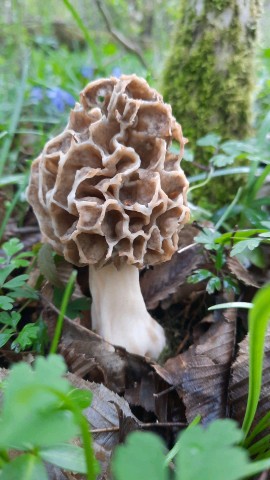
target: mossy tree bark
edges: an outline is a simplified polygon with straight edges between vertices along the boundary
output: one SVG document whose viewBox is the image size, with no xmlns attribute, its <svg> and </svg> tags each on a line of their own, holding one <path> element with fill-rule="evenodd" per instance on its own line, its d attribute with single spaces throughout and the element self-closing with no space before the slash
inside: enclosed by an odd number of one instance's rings
<svg viewBox="0 0 270 480">
<path fill-rule="evenodd" d="M 223 138 L 232 138 L 243 139 L 251 133 L 251 107 L 254 76 L 254 51 L 259 13 L 261 0 L 181 0 L 181 13 L 174 40 L 165 69 L 163 79 L 163 92 L 165 101 L 171 103 L 174 115 L 182 125 L 184 134 L 189 140 L 191 148 L 195 149 L 196 140 L 208 133 L 213 132 L 219 133 Z M 207 162 L 200 154 L 199 163 Z"/>
</svg>

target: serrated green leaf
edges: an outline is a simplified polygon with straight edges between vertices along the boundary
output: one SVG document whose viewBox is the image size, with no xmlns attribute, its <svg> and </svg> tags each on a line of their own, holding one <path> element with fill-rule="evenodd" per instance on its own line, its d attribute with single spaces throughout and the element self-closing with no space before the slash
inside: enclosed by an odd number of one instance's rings
<svg viewBox="0 0 270 480">
<path fill-rule="evenodd" d="M 41 459 L 35 455 L 28 453 L 19 456 L 9 463 L 5 465 L 0 475 L 0 480 L 48 480 L 48 476 L 44 465 Z"/>
<path fill-rule="evenodd" d="M 251 238 L 246 240 L 240 241 L 235 245 L 233 247 L 230 254 L 232 256 L 234 256 L 241 253 L 247 248 L 250 250 L 253 250 L 258 247 L 261 242 L 261 239 L 259 238 Z"/>
<path fill-rule="evenodd" d="M 38 300 L 39 298 L 39 293 L 33 289 L 33 288 L 26 284 L 24 286 L 20 288 L 16 288 L 11 291 L 8 292 L 9 296 L 16 299 L 20 298 Z"/>
<path fill-rule="evenodd" d="M 206 286 L 206 289 L 209 294 L 213 294 L 216 290 L 221 290 L 221 281 L 219 277 L 213 276 L 211 277 Z"/>
<path fill-rule="evenodd" d="M 39 326 L 31 323 L 27 323 L 23 328 L 18 335 L 15 341 L 12 343 L 11 348 L 16 350 L 16 352 L 18 352 L 27 348 L 30 347 L 37 338 L 39 333 Z"/>
<path fill-rule="evenodd" d="M 208 228 L 204 228 L 202 232 L 201 232 L 193 239 L 198 243 L 200 243 L 204 245 L 206 249 L 215 249 L 219 246 L 215 245 L 215 240 L 220 236 L 218 232 L 215 231 Z"/>
<path fill-rule="evenodd" d="M 15 329 L 17 325 L 21 318 L 21 316 L 18 312 L 12 311 L 11 313 L 3 312 L 0 313 L 0 322 L 5 325 L 10 326 Z"/>
<path fill-rule="evenodd" d="M 235 157 L 231 155 L 232 156 L 230 156 L 223 154 L 216 154 L 218 155 L 214 155 L 210 160 L 211 163 L 216 167 L 224 167 L 224 166 L 232 164 L 234 161 Z"/>
<path fill-rule="evenodd" d="M 13 289 L 17 288 L 22 287 L 29 278 L 29 275 L 27 274 L 21 274 L 23 275 L 18 275 L 18 276 L 10 280 L 3 285 L 3 288 L 9 289 Z"/>
<path fill-rule="evenodd" d="M 206 269 L 196 269 L 193 274 L 188 277 L 188 283 L 192 283 L 192 284 L 200 282 L 205 280 L 213 276 L 213 273 L 210 271 Z"/>
<path fill-rule="evenodd" d="M 54 253 L 51 246 L 48 244 L 43 244 L 38 253 L 38 264 L 40 271 L 49 282 L 53 285 L 57 287 L 61 287 L 62 286 L 60 281 L 59 280 L 57 270 L 54 261 Z"/>
<path fill-rule="evenodd" d="M 87 390 L 81 390 L 76 388 L 71 391 L 68 395 L 69 399 L 71 399 L 74 403 L 82 409 L 84 409 L 88 407 L 91 403 L 92 399 L 93 396 L 91 392 Z"/>
<path fill-rule="evenodd" d="M 3 407 L 0 419 L 0 448 L 12 448 L 21 449 L 26 447 L 49 447 L 69 440 L 79 433 L 79 428 L 75 423 L 74 416 L 70 411 L 63 408 L 62 400 L 72 389 L 67 379 L 63 378 L 66 368 L 62 358 L 55 355 L 51 355 L 47 358 L 40 357 L 36 360 L 34 369 L 26 363 L 19 363 L 11 369 L 9 376 L 5 382 Z"/>
<path fill-rule="evenodd" d="M 3 243 L 2 248 L 8 257 L 11 257 L 23 249 L 24 246 L 23 245 L 20 241 L 20 240 L 16 238 L 12 238 L 7 242 Z"/>
<path fill-rule="evenodd" d="M 0 309 L 5 310 L 11 310 L 13 307 L 14 300 L 11 297 L 7 296 L 0 296 Z"/>
<path fill-rule="evenodd" d="M 112 471 L 116 480 L 169 480 L 169 471 L 165 466 L 164 455 L 166 451 L 166 448 L 162 439 L 153 433 L 134 432 L 128 436 L 125 444 L 118 447 L 115 452 L 112 463 Z"/>
<path fill-rule="evenodd" d="M 42 459 L 63 469 L 72 471 L 84 474 L 86 471 L 86 467 L 84 450 L 80 447 L 75 445 L 63 444 L 65 445 L 59 445 L 52 448 L 41 449 L 39 453 Z"/>
<path fill-rule="evenodd" d="M 197 141 L 197 145 L 199 146 L 206 147 L 212 147 L 217 148 L 220 142 L 221 138 L 222 137 L 214 133 L 210 133 L 212 134 L 207 134 L 207 135 L 201 138 Z"/>
<path fill-rule="evenodd" d="M 8 277 L 15 268 L 15 267 L 10 265 L 5 267 L 0 270 L 0 287 L 2 287 L 2 286 Z"/>
<path fill-rule="evenodd" d="M 4 332 L 0 333 L 0 348 L 2 348 L 11 338 L 14 333 L 14 331 L 10 329 L 6 329 Z"/>
<path fill-rule="evenodd" d="M 207 430 L 198 425 L 185 430 L 179 437 L 180 447 L 176 457 L 176 480 L 217 480 L 238 480 L 243 478 L 243 470 L 249 462 L 248 453 L 237 445 L 243 439 L 243 433 L 232 420 L 218 420 L 210 424 Z"/>
</svg>

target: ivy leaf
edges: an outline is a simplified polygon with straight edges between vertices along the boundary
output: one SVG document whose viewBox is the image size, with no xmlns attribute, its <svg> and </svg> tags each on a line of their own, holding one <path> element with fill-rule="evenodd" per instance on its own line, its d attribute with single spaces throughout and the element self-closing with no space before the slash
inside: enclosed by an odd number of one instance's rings
<svg viewBox="0 0 270 480">
<path fill-rule="evenodd" d="M 15 350 L 17 353 L 22 350 L 24 350 L 28 347 L 30 347 L 37 338 L 39 334 L 39 326 L 31 323 L 27 323 L 23 328 L 18 335 L 15 341 L 12 343 L 11 348 Z"/>
<path fill-rule="evenodd" d="M 243 433 L 232 420 L 218 420 L 208 425 L 210 426 L 206 429 L 198 425 L 187 429 L 181 434 L 178 441 L 180 445 L 176 458 L 176 480 L 192 480 L 196 479 L 205 480 L 236 480 L 244 478 L 243 472 L 249 461 L 247 452 L 242 448 L 236 445 L 243 439 Z"/>
<path fill-rule="evenodd" d="M 17 287 L 22 287 L 25 283 L 28 280 L 29 276 L 28 274 L 21 274 L 23 275 L 18 275 L 18 276 L 5 283 L 3 286 L 3 288 L 12 289 L 19 288 Z"/>
<path fill-rule="evenodd" d="M 24 246 L 20 241 L 20 240 L 16 238 L 12 238 L 7 242 L 3 243 L 2 248 L 8 257 L 11 257 L 20 251 L 24 248 Z"/>
<path fill-rule="evenodd" d="M 5 310 L 11 310 L 13 307 L 14 300 L 10 297 L 6 296 L 0 296 L 0 309 Z"/>
<path fill-rule="evenodd" d="M 197 145 L 199 146 L 206 147 L 212 147 L 217 148 L 220 142 L 221 138 L 220 136 L 214 133 L 210 133 L 212 134 L 207 134 L 207 135 L 201 138 L 197 141 Z"/>
<path fill-rule="evenodd" d="M 193 274 L 188 277 L 188 283 L 192 283 L 192 284 L 200 282 L 205 280 L 213 276 L 212 272 L 206 269 L 196 269 Z"/>
<path fill-rule="evenodd" d="M 234 256 L 241 253 L 247 248 L 252 251 L 253 250 L 258 247 L 261 241 L 261 239 L 259 238 L 249 238 L 251 239 L 244 240 L 239 242 L 235 245 L 233 247 L 230 254 L 232 256 Z"/>
<path fill-rule="evenodd" d="M 35 455 L 29 453 L 18 456 L 11 462 L 6 464 L 1 472 L 0 476 L 0 480 L 16 480 L 20 479 L 27 480 L 48 480 L 48 476 L 44 465 L 41 459 Z"/>
<path fill-rule="evenodd" d="M 152 479 L 159 480 L 169 480 L 169 472 L 165 465 L 165 461 L 164 454 L 166 450 L 163 440 L 153 433 L 147 432 L 134 432 L 129 435 L 125 444 L 120 446 L 117 448 L 113 457 L 112 470 L 114 476 L 116 480 L 148 480 Z"/>
</svg>

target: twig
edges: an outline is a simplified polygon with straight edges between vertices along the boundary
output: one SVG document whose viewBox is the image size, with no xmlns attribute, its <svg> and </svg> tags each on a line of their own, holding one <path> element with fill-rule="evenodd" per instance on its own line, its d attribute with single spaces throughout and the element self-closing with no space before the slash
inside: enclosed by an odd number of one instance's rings
<svg viewBox="0 0 270 480">
<path fill-rule="evenodd" d="M 108 15 L 103 6 L 100 0 L 95 0 L 95 3 L 99 11 L 103 18 L 106 25 L 107 29 L 114 39 L 119 43 L 128 51 L 132 53 L 137 56 L 137 57 L 143 66 L 146 70 L 149 70 L 149 68 L 143 57 L 139 47 L 135 46 L 119 32 L 115 30 L 113 26 L 111 24 Z"/>
<path fill-rule="evenodd" d="M 156 422 L 158 423 L 152 422 L 154 423 L 140 423 L 139 426 L 142 429 L 154 428 L 159 427 L 157 428 L 177 427 L 183 427 L 183 428 L 187 426 L 187 424 L 183 422 Z M 104 428 L 96 429 L 92 429 L 91 432 L 92 434 L 96 434 L 114 432 L 118 432 L 120 429 L 120 427 L 113 427 Z"/>
</svg>

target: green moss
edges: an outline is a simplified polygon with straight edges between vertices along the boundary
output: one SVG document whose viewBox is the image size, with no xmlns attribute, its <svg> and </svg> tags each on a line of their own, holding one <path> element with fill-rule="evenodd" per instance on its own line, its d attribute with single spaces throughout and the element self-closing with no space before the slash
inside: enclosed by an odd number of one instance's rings
<svg viewBox="0 0 270 480">
<path fill-rule="evenodd" d="M 207 160 L 202 151 L 195 147 L 196 140 L 210 132 L 217 132 L 224 138 L 246 138 L 251 132 L 251 105 L 253 86 L 253 58 L 256 28 L 256 22 L 258 14 L 259 0 L 251 0 L 251 5 L 248 22 L 241 23 L 241 14 L 237 0 L 204 0 L 198 1 L 182 0 L 182 6 L 180 18 L 173 45 L 164 73 L 162 88 L 165 100 L 172 105 L 174 115 L 182 125 L 184 134 L 189 140 L 191 148 L 195 151 L 197 162 L 206 164 Z M 229 185 L 234 191 L 239 182 L 235 186 L 233 179 L 228 179 Z M 220 181 L 215 178 L 215 184 L 226 181 L 226 176 Z M 194 194 L 194 198 L 200 193 L 198 189 Z M 224 204 L 224 192 L 221 198 Z M 186 173 L 195 173 L 190 170 Z"/>
</svg>

